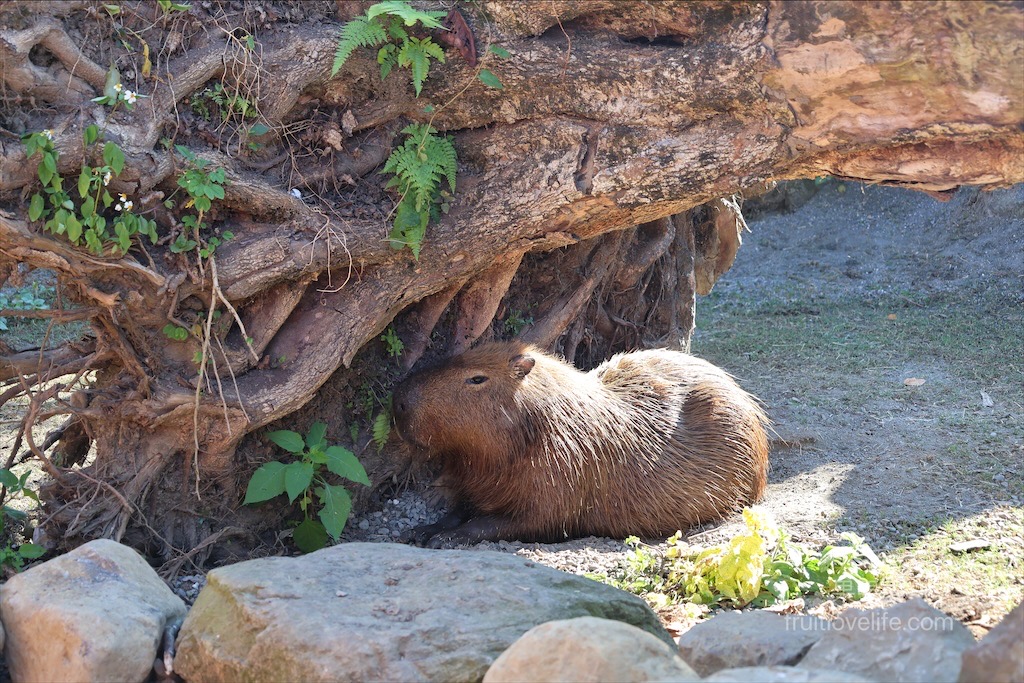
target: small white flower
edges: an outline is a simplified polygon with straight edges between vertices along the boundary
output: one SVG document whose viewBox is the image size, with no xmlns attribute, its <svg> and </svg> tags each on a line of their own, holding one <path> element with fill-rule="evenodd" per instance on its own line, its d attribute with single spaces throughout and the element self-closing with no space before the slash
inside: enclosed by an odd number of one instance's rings
<svg viewBox="0 0 1024 683">
<path fill-rule="evenodd" d="M 120 200 L 115 206 L 115 210 L 129 212 L 133 207 L 133 202 L 128 199 L 125 193 L 119 193 Z"/>
<path fill-rule="evenodd" d="M 133 206 L 133 202 L 129 200 L 128 200 L 124 202 L 124 211 L 127 212 L 132 210 Z"/>
<path fill-rule="evenodd" d="M 46 129 L 41 132 L 42 136 L 51 141 L 54 140 L 54 131 L 51 129 Z"/>
<path fill-rule="evenodd" d="M 103 185 L 106 186 L 108 185 L 112 177 L 112 171 L 108 171 L 104 174 L 103 179 Z"/>
<path fill-rule="evenodd" d="M 114 90 L 118 92 L 121 92 L 122 88 L 123 87 L 121 83 L 117 83 L 114 87 Z"/>
<path fill-rule="evenodd" d="M 122 99 L 129 104 L 134 104 L 137 100 L 137 93 L 126 89 L 121 95 Z"/>
</svg>

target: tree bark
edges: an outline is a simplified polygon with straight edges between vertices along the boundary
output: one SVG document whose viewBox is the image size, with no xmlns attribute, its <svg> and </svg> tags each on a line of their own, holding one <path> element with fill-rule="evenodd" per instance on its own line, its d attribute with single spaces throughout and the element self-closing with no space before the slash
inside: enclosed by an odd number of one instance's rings
<svg viewBox="0 0 1024 683">
<path fill-rule="evenodd" d="M 481 336 L 517 333 L 585 365 L 617 349 L 655 344 L 687 349 L 694 322 L 694 292 L 706 292 L 730 265 L 745 227 L 736 196 L 775 180 L 827 175 L 915 188 L 939 197 L 965 183 L 994 189 L 1024 180 L 1024 49 L 1020 40 L 1024 11 L 1014 2 L 628 2 L 557 0 L 552 2 L 487 2 L 459 7 L 474 34 L 480 63 L 473 68 L 452 49 L 445 64 L 434 64 L 419 100 L 399 72 L 381 82 L 373 50 L 357 50 L 334 79 L 329 72 L 341 22 L 353 14 L 347 5 L 307 2 L 298 16 L 285 1 L 237 12 L 226 5 L 163 16 L 153 4 L 125 2 L 116 18 L 86 4 L 16 3 L 0 8 L 0 65 L 7 91 L 0 117 L 0 261 L 56 271 L 66 299 L 88 313 L 88 341 L 42 350 L 34 366 L 22 352 L 0 358 L 5 401 L 22 394 L 38 400 L 42 386 L 57 380 L 88 399 L 52 409 L 77 421 L 68 438 L 91 438 L 97 455 L 89 465 L 60 466 L 47 492 L 50 536 L 66 544 L 97 536 L 131 538 L 169 560 L 232 523 L 260 440 L 243 437 L 304 407 L 339 368 L 345 370 L 392 323 L 407 342 L 401 368 L 469 346 Z M 234 233 L 207 262 L 169 252 L 167 240 L 121 257 L 97 257 L 28 222 L 27 197 L 37 189 L 37 158 L 27 159 L 19 134 L 52 128 L 63 174 L 72 185 L 84 161 L 82 130 L 95 122 L 125 151 L 126 169 L 110 187 L 135 198 L 166 236 L 180 231 L 180 215 L 160 204 L 175 191 L 183 160 L 161 138 L 183 144 L 230 180 L 210 216 L 216 228 Z M 388 246 L 389 217 L 396 201 L 375 172 L 409 121 L 427 122 L 452 136 L 459 155 L 458 186 L 449 214 L 429 227 L 418 259 Z M 251 97 L 268 132 L 249 148 L 246 119 L 203 120 L 193 105 L 215 83 Z M 94 105 L 111 62 L 144 98 L 131 112 Z M 211 308 L 222 313 L 207 342 L 208 372 L 192 363 L 205 335 L 173 342 L 160 331 L 171 321 L 202 327 Z M 476 77 L 484 67 L 500 78 L 503 89 L 489 88 Z M 512 56 L 500 60 L 488 47 L 501 45 Z"/>
</svg>

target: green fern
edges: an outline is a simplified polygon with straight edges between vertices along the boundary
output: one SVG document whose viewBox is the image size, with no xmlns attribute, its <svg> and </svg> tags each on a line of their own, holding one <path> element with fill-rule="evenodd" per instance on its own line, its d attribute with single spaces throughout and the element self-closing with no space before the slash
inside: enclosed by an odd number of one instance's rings
<svg viewBox="0 0 1024 683">
<path fill-rule="evenodd" d="M 421 39 L 409 36 L 404 26 L 413 26 L 418 23 L 427 28 L 444 28 L 439 20 L 446 13 L 435 11 L 421 11 L 414 8 L 405 0 L 389 0 L 375 4 L 367 9 L 366 13 L 346 23 L 342 29 L 332 69 L 332 76 L 336 75 L 357 47 L 376 47 L 386 43 L 378 52 L 377 59 L 381 69 L 381 79 L 385 79 L 396 65 L 410 68 L 417 97 L 428 74 L 431 57 L 443 63 L 445 59 L 442 48 L 429 37 Z"/>
<path fill-rule="evenodd" d="M 373 19 L 381 15 L 388 15 L 397 17 L 403 20 L 406 26 L 413 26 L 418 22 L 429 28 L 444 28 L 439 20 L 447 14 L 442 11 L 423 11 L 415 9 L 405 0 L 387 0 L 375 4 L 366 10 L 366 18 Z"/>
<path fill-rule="evenodd" d="M 387 41 L 388 37 L 384 27 L 380 23 L 364 17 L 357 17 L 343 26 L 339 43 L 337 47 L 332 69 L 332 77 L 337 74 L 354 50 L 358 47 L 374 47 Z"/>
<path fill-rule="evenodd" d="M 389 410 L 385 410 L 377 415 L 372 425 L 372 437 L 378 452 L 380 452 L 386 444 L 391 432 L 391 416 Z"/>
<path fill-rule="evenodd" d="M 420 245 L 431 216 L 431 208 L 439 197 L 442 179 L 447 181 L 450 191 L 455 193 L 457 164 L 456 151 L 449 137 L 440 137 L 434 128 L 426 124 L 411 124 L 402 131 L 407 137 L 402 146 L 394 150 L 386 162 L 382 172 L 395 174 L 386 187 L 397 189 L 403 195 L 395 212 L 395 220 L 390 237 L 392 247 L 400 249 L 407 245 L 412 249 L 414 257 L 418 259 Z"/>
<path fill-rule="evenodd" d="M 404 42 L 397 55 L 397 62 L 399 66 L 410 67 L 416 96 L 419 97 L 423 82 L 426 78 L 430 65 L 430 58 L 433 57 L 443 64 L 445 61 L 443 49 L 430 38 L 418 39 L 413 37 Z"/>
</svg>

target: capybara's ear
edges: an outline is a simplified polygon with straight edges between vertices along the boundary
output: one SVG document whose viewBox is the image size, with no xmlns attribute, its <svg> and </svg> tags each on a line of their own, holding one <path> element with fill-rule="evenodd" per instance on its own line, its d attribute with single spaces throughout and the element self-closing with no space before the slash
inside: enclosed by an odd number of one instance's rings
<svg viewBox="0 0 1024 683">
<path fill-rule="evenodd" d="M 515 376 L 519 378 L 523 378 L 532 370 L 535 365 L 535 359 L 531 356 L 527 354 L 521 354 L 513 357 L 510 361 L 510 366 L 512 369 Z"/>
</svg>

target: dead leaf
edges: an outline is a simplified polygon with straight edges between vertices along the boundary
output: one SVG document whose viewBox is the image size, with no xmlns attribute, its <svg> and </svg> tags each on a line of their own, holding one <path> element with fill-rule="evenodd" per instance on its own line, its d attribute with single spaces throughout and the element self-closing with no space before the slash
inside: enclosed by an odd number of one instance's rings
<svg viewBox="0 0 1024 683">
<path fill-rule="evenodd" d="M 357 121 L 351 110 L 346 110 L 341 119 L 341 126 L 343 131 L 347 137 L 351 136 L 354 130 L 357 125 Z"/>
<path fill-rule="evenodd" d="M 982 403 L 983 407 L 993 407 L 994 403 L 992 399 L 988 393 L 984 391 L 980 391 Z"/>
<path fill-rule="evenodd" d="M 964 541 L 950 544 L 949 550 L 954 553 L 965 553 L 975 550 L 986 549 L 992 546 L 991 541 L 987 539 L 971 539 L 973 540 Z"/>
<path fill-rule="evenodd" d="M 921 378 L 912 378 L 904 379 L 903 383 L 907 386 L 915 387 L 920 386 L 926 383 L 926 380 Z"/>
<path fill-rule="evenodd" d="M 335 123 L 323 131 L 322 138 L 324 143 L 338 151 L 343 150 L 342 139 L 342 134 Z"/>
<path fill-rule="evenodd" d="M 150 49 L 148 43 L 142 40 L 143 48 L 143 63 L 141 71 L 144 78 L 149 78 L 152 66 L 150 58 Z"/>
<path fill-rule="evenodd" d="M 895 320 L 897 319 L 897 315 L 893 313 L 891 313 L 887 315 L 887 319 L 890 320 Z"/>
</svg>

